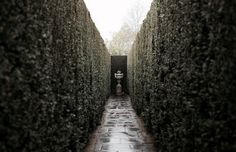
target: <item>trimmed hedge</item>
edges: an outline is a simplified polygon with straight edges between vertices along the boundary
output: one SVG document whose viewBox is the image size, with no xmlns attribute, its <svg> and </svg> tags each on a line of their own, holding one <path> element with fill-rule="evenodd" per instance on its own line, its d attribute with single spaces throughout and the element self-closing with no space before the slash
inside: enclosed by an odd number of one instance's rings
<svg viewBox="0 0 236 152">
<path fill-rule="evenodd" d="M 236 134 L 235 130 L 236 126 L 236 60 L 236 1 L 208 0 L 194 0 L 190 1 L 182 0 L 175 1 L 165 0 L 154 0 L 151 9 L 144 22 L 140 31 L 137 36 L 132 50 L 129 55 L 129 86 L 133 105 L 138 114 L 142 116 L 148 128 L 152 132 L 156 139 L 159 151 L 166 152 L 231 152 L 236 151 Z"/>
<path fill-rule="evenodd" d="M 88 140 L 89 135 L 100 121 L 107 95 L 109 94 L 110 85 L 108 81 L 110 77 L 109 72 L 110 56 L 99 33 L 91 19 L 83 0 L 66 1 L 62 0 L 52 0 L 48 1 L 34 0 L 24 0 L 20 1 L 16 0 L 2 0 L 0 6 L 0 108 L 0 152 L 15 152 L 19 151 L 30 152 L 69 152 L 67 151 L 77 152 L 82 151 Z"/>
</svg>

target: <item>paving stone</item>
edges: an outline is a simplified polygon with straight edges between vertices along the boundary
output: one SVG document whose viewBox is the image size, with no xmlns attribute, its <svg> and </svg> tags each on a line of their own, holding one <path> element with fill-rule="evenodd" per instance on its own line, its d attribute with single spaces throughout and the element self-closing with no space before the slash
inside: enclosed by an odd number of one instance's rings
<svg viewBox="0 0 236 152">
<path fill-rule="evenodd" d="M 114 97 L 109 98 L 108 102 L 105 108 L 105 111 L 103 115 L 103 119 L 102 124 L 98 130 L 96 136 L 92 136 L 94 141 L 93 143 L 96 143 L 96 145 L 89 145 L 94 147 L 94 150 L 94 152 L 156 152 L 154 142 L 151 136 L 145 130 L 143 125 L 140 120 L 135 113 L 131 105 L 130 99 L 127 95 L 126 97 Z M 93 152 L 91 150 L 93 148 L 89 148 L 90 150 L 89 152 Z"/>
</svg>

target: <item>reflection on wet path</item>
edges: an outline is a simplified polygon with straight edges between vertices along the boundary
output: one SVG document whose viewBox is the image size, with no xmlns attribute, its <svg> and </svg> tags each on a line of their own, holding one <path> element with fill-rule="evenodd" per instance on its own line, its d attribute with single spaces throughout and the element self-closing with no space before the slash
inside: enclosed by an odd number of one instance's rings
<svg viewBox="0 0 236 152">
<path fill-rule="evenodd" d="M 131 105 L 130 99 L 127 95 L 126 97 L 110 97 L 106 106 L 105 112 L 104 113 L 102 125 L 99 127 L 92 137 L 90 142 L 85 152 L 154 152 L 156 151 L 154 147 L 152 138 L 148 135 L 143 126 L 140 120 L 136 115 Z"/>
</svg>

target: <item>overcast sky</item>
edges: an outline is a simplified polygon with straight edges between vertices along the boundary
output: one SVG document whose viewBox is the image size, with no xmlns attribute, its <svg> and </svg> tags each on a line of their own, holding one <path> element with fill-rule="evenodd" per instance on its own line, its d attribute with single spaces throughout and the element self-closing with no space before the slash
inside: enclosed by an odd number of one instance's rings
<svg viewBox="0 0 236 152">
<path fill-rule="evenodd" d="M 127 17 L 126 17 L 129 12 L 135 4 L 139 1 L 141 2 L 145 9 L 144 13 L 146 14 L 148 11 L 150 7 L 152 0 L 84 0 L 88 9 L 89 9 L 91 16 L 102 36 L 104 40 L 110 40 L 112 36 L 113 33 L 118 31 L 124 23 Z"/>
</svg>

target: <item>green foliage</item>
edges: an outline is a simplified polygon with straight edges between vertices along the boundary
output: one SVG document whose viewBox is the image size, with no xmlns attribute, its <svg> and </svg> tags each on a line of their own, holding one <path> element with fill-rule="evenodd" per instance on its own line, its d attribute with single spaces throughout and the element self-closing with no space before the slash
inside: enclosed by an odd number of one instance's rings
<svg viewBox="0 0 236 152">
<path fill-rule="evenodd" d="M 13 0 L 12 1 L 2 0 L 0 7 L 0 103 L 0 152 L 15 152 L 19 151 L 30 152 L 46 152 L 50 151 L 65 152 L 71 151 L 76 152 L 82 151 L 88 140 L 89 135 L 100 121 L 104 105 L 106 98 L 109 93 L 109 72 L 110 56 L 99 33 L 91 19 L 83 1 L 82 0 L 68 1 L 60 1 L 56 0 L 46 1 L 25 0 L 21 1 Z"/>
<path fill-rule="evenodd" d="M 133 48 L 129 55 L 129 86 L 133 105 L 139 115 L 142 116 L 147 126 L 154 135 L 156 139 L 159 151 L 168 152 L 187 152 L 191 151 L 198 152 L 227 152 L 236 151 L 235 143 L 236 139 L 235 125 L 236 119 L 236 94 L 236 50 L 235 46 L 236 28 L 236 17 L 235 13 L 236 5 L 236 1 L 220 1 L 212 0 L 190 1 L 168 1 L 154 0 L 150 11 L 136 38 Z"/>
</svg>

